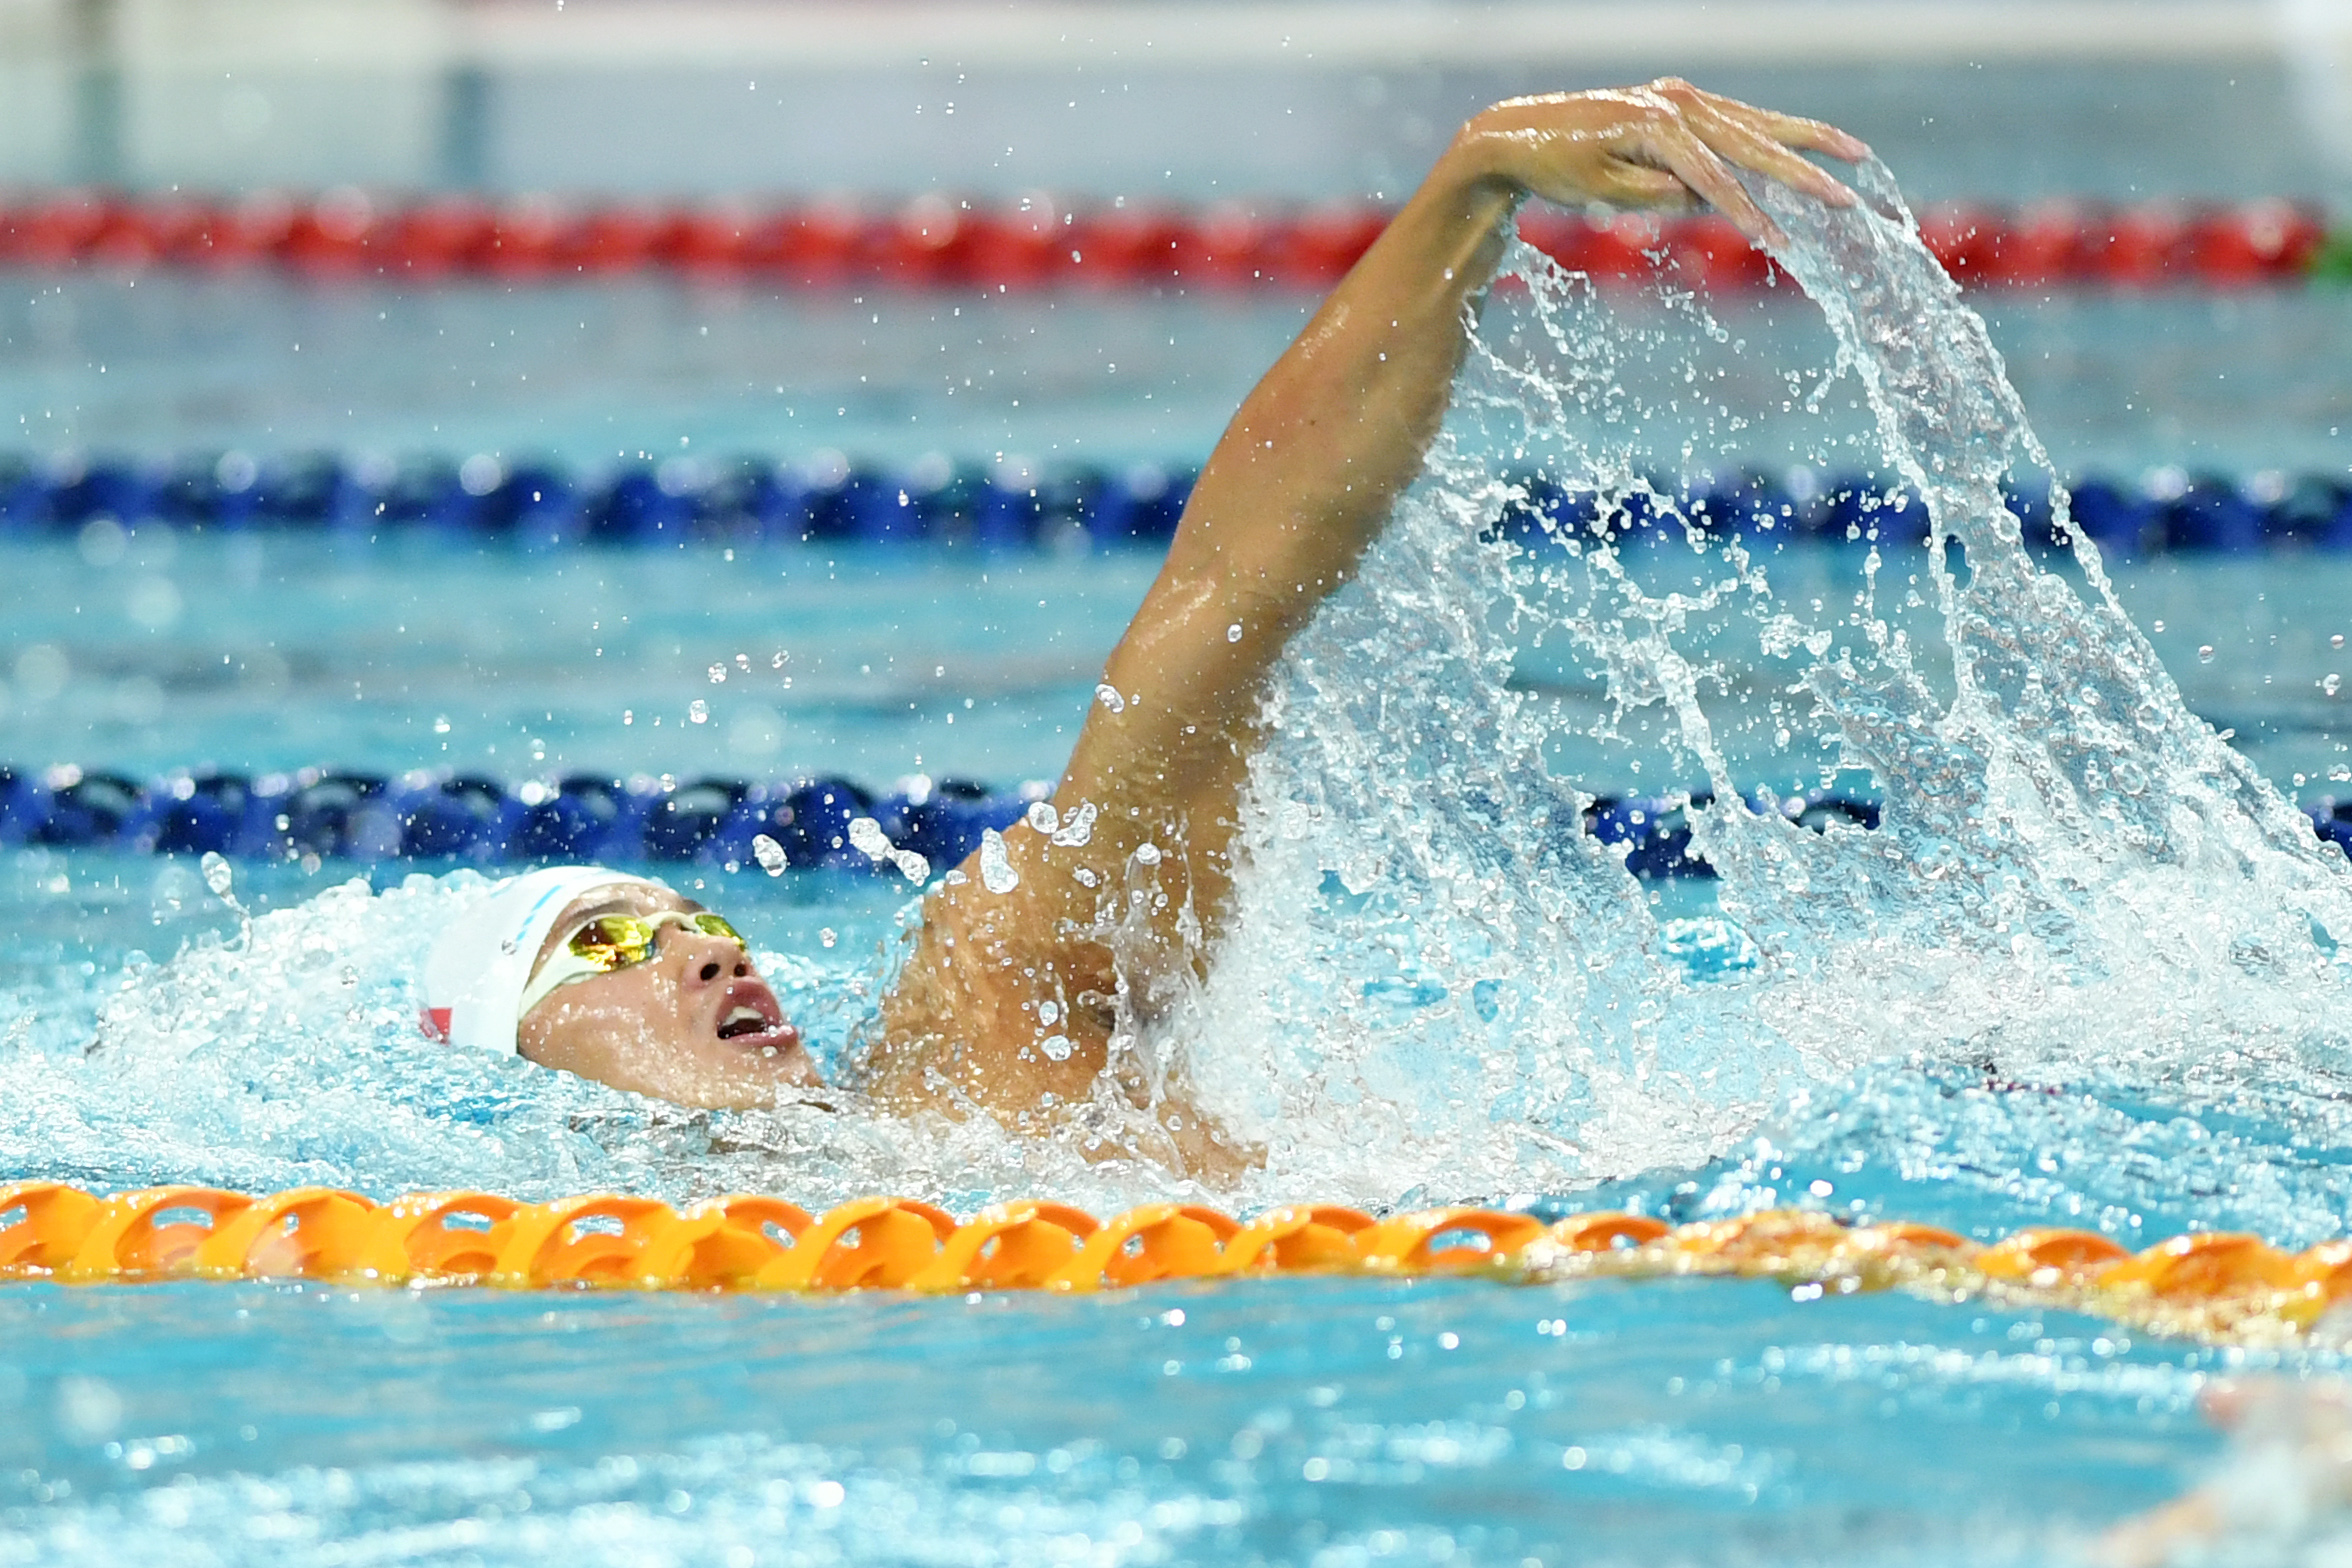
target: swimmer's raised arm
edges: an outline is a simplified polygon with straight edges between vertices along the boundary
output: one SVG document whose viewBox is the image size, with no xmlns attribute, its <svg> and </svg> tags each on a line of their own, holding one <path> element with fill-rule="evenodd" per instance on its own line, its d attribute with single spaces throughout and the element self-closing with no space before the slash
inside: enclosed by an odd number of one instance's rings
<svg viewBox="0 0 2352 1568">
<path fill-rule="evenodd" d="M 1384 232 L 1243 403 L 1201 473 L 1163 568 L 1103 673 L 1108 692 L 1091 708 L 1053 803 L 1062 821 L 1091 816 L 1083 846 L 1018 827 L 1005 834 L 1006 866 L 985 879 L 978 863 L 930 899 L 922 938 L 883 1014 L 887 1035 L 926 1046 L 877 1052 L 878 1083 L 954 1085 L 1002 1111 L 1029 1107 L 1044 1093 L 1081 1097 L 1105 1061 L 1103 997 L 1114 985 L 1108 949 L 1084 934 L 1098 923 L 1097 902 L 1141 851 L 1169 899 L 1124 959 L 1130 985 L 1138 963 L 1200 964 L 1216 931 L 1230 876 L 1229 851 L 1266 680 L 1291 637 L 1349 576 L 1420 469 L 1468 342 L 1467 320 L 1500 260 L 1512 214 L 1525 198 L 1665 209 L 1712 205 L 1755 239 L 1771 227 L 1731 172 L 1742 165 L 1832 203 L 1854 198 L 1798 150 L 1856 159 L 1867 149 L 1828 125 L 1758 110 L 1668 79 L 1644 88 L 1509 100 L 1470 120 Z"/>
<path fill-rule="evenodd" d="M 1642 209 L 1714 205 L 1753 239 L 1772 229 L 1727 165 L 1739 163 L 1835 204 L 1853 200 L 1845 187 L 1791 149 L 1858 158 L 1867 150 L 1852 138 L 1817 122 L 1775 115 L 1668 80 L 1642 89 L 1508 100 L 1472 119 L 1377 241 L 1244 402 L 1203 469 L 1162 572 L 1107 665 L 1104 678 L 1127 702 L 1091 710 L 1057 799 L 1144 807 L 1140 837 L 1166 836 L 1169 812 L 1181 813 L 1197 893 L 1222 887 L 1224 847 L 1266 676 L 1293 635 L 1353 570 L 1422 466 L 1468 342 L 1467 315 L 1494 275 L 1514 211 L 1530 195 L 1574 206 L 1593 200 Z"/>
</svg>

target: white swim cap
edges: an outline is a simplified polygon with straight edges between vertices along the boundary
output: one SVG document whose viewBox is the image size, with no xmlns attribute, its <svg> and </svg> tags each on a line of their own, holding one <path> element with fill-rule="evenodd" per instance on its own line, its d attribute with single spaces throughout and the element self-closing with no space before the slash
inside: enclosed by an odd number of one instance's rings
<svg viewBox="0 0 2352 1568">
<path fill-rule="evenodd" d="M 594 866 L 562 866 L 542 869 L 496 883 L 461 910 L 436 941 L 425 963 L 423 1027 L 427 1035 L 455 1044 L 511 1055 L 516 1053 L 519 1005 L 540 948 L 563 911 L 584 894 L 601 887 L 623 885 L 663 886 L 649 879 Z"/>
</svg>

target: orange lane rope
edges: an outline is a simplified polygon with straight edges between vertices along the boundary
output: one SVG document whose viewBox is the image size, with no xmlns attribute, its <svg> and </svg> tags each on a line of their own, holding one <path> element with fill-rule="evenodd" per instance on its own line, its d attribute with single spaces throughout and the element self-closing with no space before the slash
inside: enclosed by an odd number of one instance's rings
<svg viewBox="0 0 2352 1568">
<path fill-rule="evenodd" d="M 2241 1340 L 2292 1340 L 2352 1291 L 2352 1240 L 2288 1255 L 2249 1235 L 2202 1232 L 2178 1236 L 2135 1254 L 2096 1232 L 2034 1227 L 1983 1246 L 1936 1227 L 1895 1222 L 1849 1226 L 1824 1213 L 1784 1210 L 1680 1226 L 1625 1213 L 1584 1213 L 1548 1224 L 1523 1213 L 1440 1207 L 1380 1219 L 1340 1206 L 1280 1206 L 1244 1223 L 1201 1205 L 1149 1204 L 1103 1221 L 1068 1205 L 1030 1200 L 989 1206 L 964 1223 L 931 1204 L 891 1196 L 856 1199 L 816 1216 L 780 1198 L 733 1194 L 678 1209 L 653 1199 L 599 1193 L 531 1205 L 479 1192 L 415 1192 L 384 1203 L 338 1189 L 308 1188 L 257 1196 L 195 1186 L 159 1187 L 99 1197 L 59 1182 L 0 1184 L 0 1280 L 119 1284 L 177 1279 L 311 1279 L 343 1284 L 764 1291 L 1101 1291 L 1172 1279 L 1315 1273 L 1482 1276 L 1521 1282 L 1713 1276 L 1763 1278 L 1834 1294 L 1900 1288 L 1932 1296 L 2071 1308 L 2164 1331 Z"/>
</svg>

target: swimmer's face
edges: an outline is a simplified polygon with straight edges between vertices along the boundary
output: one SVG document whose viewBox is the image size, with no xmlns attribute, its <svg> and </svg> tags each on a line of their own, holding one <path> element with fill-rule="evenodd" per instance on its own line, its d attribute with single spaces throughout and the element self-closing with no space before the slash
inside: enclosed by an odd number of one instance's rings
<svg viewBox="0 0 2352 1568">
<path fill-rule="evenodd" d="M 518 1049 L 526 1059 L 620 1088 L 695 1107 L 736 1108 L 770 1103 L 777 1088 L 821 1083 L 801 1038 L 741 945 L 679 924 L 663 924 L 647 961 L 562 985 L 539 1002 L 518 1024 Z M 533 972 L 588 919 L 601 914 L 648 915 L 667 910 L 697 912 L 704 907 L 665 888 L 625 883 L 593 890 L 568 906 L 541 948 Z"/>
</svg>

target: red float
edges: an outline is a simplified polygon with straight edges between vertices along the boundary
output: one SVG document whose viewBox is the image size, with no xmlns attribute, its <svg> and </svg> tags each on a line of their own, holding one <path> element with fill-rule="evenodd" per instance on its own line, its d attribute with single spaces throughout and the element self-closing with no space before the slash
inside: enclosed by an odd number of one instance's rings
<svg viewBox="0 0 2352 1568">
<path fill-rule="evenodd" d="M 1284 287 L 1325 290 L 1342 279 L 1384 231 L 1391 215 L 1385 208 L 1348 204 L 1313 207 L 1273 227 L 1265 247 L 1264 270 L 1268 278 Z"/>
<path fill-rule="evenodd" d="M 2190 264 L 2200 280 L 2222 287 L 2244 287 L 2298 275 L 2307 268 L 2325 237 L 2324 227 L 2315 215 L 2284 201 L 2263 201 L 2236 208 L 2218 209 L 2202 213 L 2191 223 L 2189 239 Z"/>
<path fill-rule="evenodd" d="M 1955 280 L 1965 286 L 1986 282 L 2002 235 L 2003 224 L 2000 216 L 1985 208 L 1953 204 L 1929 206 L 1917 216 L 1922 244 Z"/>
<path fill-rule="evenodd" d="M 497 212 L 490 236 L 482 251 L 482 267 L 491 274 L 519 278 L 544 277 L 554 273 L 572 221 L 556 204 L 544 198 L 528 198 L 506 205 Z"/>
<path fill-rule="evenodd" d="M 300 271 L 320 275 L 349 275 L 375 270 L 384 258 L 376 243 L 383 229 L 368 198 L 361 192 L 347 189 L 333 192 L 294 210 L 280 252 L 288 264 Z"/>
<path fill-rule="evenodd" d="M 1981 256 L 1978 281 L 1991 286 L 2014 288 L 2044 288 L 2069 282 L 2080 276 L 2085 256 L 2085 231 L 2091 215 L 2077 203 L 2043 202 L 2027 207 L 2004 227 L 1998 228 Z"/>
<path fill-rule="evenodd" d="M 1721 290 L 1763 287 L 1771 281 L 1776 268 L 1767 253 L 1752 243 L 1734 224 L 1718 216 L 1710 215 L 1684 219 L 1672 224 L 1667 231 L 1667 245 L 1677 280 L 1689 287 Z"/>
<path fill-rule="evenodd" d="M 631 207 L 607 207 L 590 210 L 573 222 L 561 226 L 553 244 L 553 265 L 558 272 L 600 276 L 637 272 L 651 265 L 664 244 L 672 224 L 671 216 L 655 210 Z"/>
<path fill-rule="evenodd" d="M 2144 289 L 2184 279 L 2192 238 L 2188 216 L 2183 208 L 2167 203 L 2116 210 L 2090 226 L 2085 236 L 2085 276 L 2105 284 Z"/>
<path fill-rule="evenodd" d="M 1070 276 L 1081 285 L 1099 288 L 1161 286 L 1172 279 L 1178 253 L 1184 242 L 1185 222 L 1182 215 L 1165 209 L 1116 207 L 1077 213 L 1070 230 L 1071 248 L 1076 254 Z"/>
<path fill-rule="evenodd" d="M 497 215 L 485 204 L 464 197 L 429 201 L 403 211 L 390 223 L 383 244 L 382 270 L 389 276 L 408 281 L 428 281 L 484 267 L 497 233 Z"/>
<path fill-rule="evenodd" d="M 802 208 L 784 211 L 756 227 L 747 239 L 746 260 L 750 266 L 789 286 L 828 287 L 850 283 L 858 274 L 867 224 L 864 214 L 845 200 L 824 200 Z"/>
<path fill-rule="evenodd" d="M 82 260 L 109 222 L 112 212 L 109 202 L 94 192 L 67 192 L 17 207 L 0 219 L 0 259 L 18 265 L 60 269 Z"/>
<path fill-rule="evenodd" d="M 1218 203 L 1181 229 L 1172 250 L 1173 268 L 1178 284 L 1185 289 L 1246 287 L 1264 282 L 1269 228 L 1254 210 L 1236 203 Z"/>
<path fill-rule="evenodd" d="M 1021 291 L 1065 280 L 1078 266 L 1071 253 L 1078 249 L 1075 216 L 1049 197 L 1031 196 L 1013 208 L 967 213 L 951 274 L 952 280 L 974 283 L 989 291 Z"/>
<path fill-rule="evenodd" d="M 0 208 L 0 266 L 229 267 L 280 264 L 310 275 L 373 275 L 418 282 L 479 271 L 512 278 L 602 277 L 658 268 L 819 288 L 868 284 L 1016 291 L 1046 287 L 1330 288 L 1380 235 L 1391 213 L 1373 204 L 1335 203 L 1279 214 L 1233 202 L 1188 212 L 1163 208 L 1071 208 L 1043 195 L 1010 205 L 977 205 L 932 193 L 881 216 L 838 198 L 767 210 L 729 202 L 675 210 L 619 205 L 574 211 L 537 197 L 493 208 L 471 197 L 439 197 L 393 208 L 346 188 L 304 203 L 267 191 L 226 205 L 176 196 L 140 199 L 69 190 Z M 2283 200 L 2201 209 L 2166 202 L 2112 210 L 2051 200 L 2011 213 L 1977 205 L 1934 205 L 1920 215 L 1921 240 L 1960 283 L 1972 287 L 2270 285 L 2304 276 L 2328 236 L 2316 213 Z M 1775 275 L 1771 261 L 1719 216 L 1594 218 L 1536 205 L 1518 216 L 1520 236 L 1567 268 L 1606 282 L 1650 280 L 1662 265 L 1681 286 L 1725 291 L 1767 285 Z"/>
<path fill-rule="evenodd" d="M 695 275 L 733 275 L 750 267 L 763 216 L 742 205 L 721 205 L 685 209 L 673 215 L 655 260 Z"/>
</svg>

